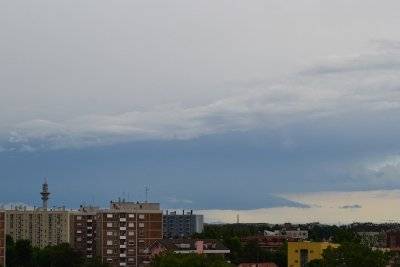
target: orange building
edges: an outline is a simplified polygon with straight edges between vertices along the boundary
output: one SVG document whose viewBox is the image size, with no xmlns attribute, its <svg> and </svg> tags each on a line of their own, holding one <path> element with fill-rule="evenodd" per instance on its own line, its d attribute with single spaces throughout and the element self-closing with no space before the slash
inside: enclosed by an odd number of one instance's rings
<svg viewBox="0 0 400 267">
<path fill-rule="evenodd" d="M 114 267 L 124 266 L 139 267 L 145 266 L 148 256 L 145 250 L 151 244 L 157 240 L 162 239 L 162 212 L 158 203 L 139 203 L 118 201 L 120 202 L 111 202 L 110 209 L 98 211 L 96 217 L 97 226 L 96 239 L 96 243 L 97 255 L 105 262 Z"/>
</svg>

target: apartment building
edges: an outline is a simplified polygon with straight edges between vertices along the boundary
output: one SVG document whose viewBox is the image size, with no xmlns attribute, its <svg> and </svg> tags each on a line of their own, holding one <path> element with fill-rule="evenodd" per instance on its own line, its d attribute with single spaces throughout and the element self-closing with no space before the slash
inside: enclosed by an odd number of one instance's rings
<svg viewBox="0 0 400 267">
<path fill-rule="evenodd" d="M 38 208 L 29 211 L 26 207 L 17 207 L 13 210 L 6 210 L 6 233 L 11 236 L 15 240 L 26 239 L 30 240 L 33 246 L 43 248 L 49 245 L 55 245 L 69 242 L 69 212 L 64 208 L 45 210 Z"/>
<path fill-rule="evenodd" d="M 6 259 L 6 231 L 5 226 L 6 228 L 5 219 L 5 213 L 4 211 L 0 211 L 0 265 L 1 267 L 5 267 Z"/>
<path fill-rule="evenodd" d="M 97 255 L 101 258 L 103 262 L 107 262 L 111 267 L 124 266 L 141 267 L 146 265 L 148 256 L 146 249 L 149 245 L 158 240 L 162 239 L 162 213 L 159 203 L 145 203 L 119 201 L 110 203 L 110 209 L 104 210 L 100 210 L 97 214 L 97 231 L 96 235 L 97 245 Z"/>
<path fill-rule="evenodd" d="M 98 207 L 86 206 L 81 206 L 78 211 L 71 212 L 70 217 L 70 243 L 72 247 L 82 253 L 86 258 L 90 259 L 95 257 L 96 253 L 96 229 L 97 225 L 96 220 L 99 209 Z"/>
<path fill-rule="evenodd" d="M 55 245 L 69 242 L 69 211 L 66 210 L 65 207 L 48 209 L 48 202 L 50 194 L 48 187 L 47 181 L 46 179 L 42 186 L 42 190 L 40 193 L 42 201 L 42 207 L 38 208 L 30 209 L 24 206 L 16 206 L 10 210 L 6 210 L 6 233 L 12 237 L 15 240 L 25 239 L 30 240 L 33 246 L 43 248 L 49 245 Z"/>
<path fill-rule="evenodd" d="M 166 211 L 166 214 L 163 215 L 163 238 L 186 238 L 191 236 L 196 233 L 201 233 L 204 229 L 204 215 L 199 215 L 193 214 L 193 211 L 187 212 L 183 211 L 179 215 L 176 211 L 170 212 Z"/>
</svg>

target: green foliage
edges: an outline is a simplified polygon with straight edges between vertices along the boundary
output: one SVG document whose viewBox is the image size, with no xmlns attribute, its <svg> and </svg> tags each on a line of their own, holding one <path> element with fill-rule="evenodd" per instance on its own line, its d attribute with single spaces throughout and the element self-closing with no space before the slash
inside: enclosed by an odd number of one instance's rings
<svg viewBox="0 0 400 267">
<path fill-rule="evenodd" d="M 323 260 L 321 259 L 318 259 L 310 261 L 307 265 L 307 267 L 321 267 L 325 266 L 323 264 Z"/>
<path fill-rule="evenodd" d="M 6 266 L 9 267 L 108 267 L 108 265 L 103 263 L 98 259 L 94 259 L 86 262 L 84 257 L 76 251 L 68 244 L 62 244 L 54 246 L 49 246 L 43 249 L 37 248 L 33 248 L 29 240 L 19 240 L 14 243 L 11 237 L 7 236 L 6 261 Z"/>
<path fill-rule="evenodd" d="M 356 243 L 360 242 L 360 238 L 357 234 L 355 230 L 346 226 L 337 226 L 317 225 L 312 227 L 309 231 L 309 239 L 316 242 L 325 241 L 331 241 L 336 243 L 351 242 L 356 242 Z"/>
<path fill-rule="evenodd" d="M 33 265 L 32 259 L 33 255 L 33 249 L 29 240 L 19 240 L 15 243 L 14 248 L 14 258 L 13 262 L 15 267 L 32 267 Z"/>
<path fill-rule="evenodd" d="M 390 254 L 379 251 L 374 251 L 368 247 L 358 243 L 343 242 L 340 247 L 336 248 L 328 247 L 323 253 L 323 259 L 319 261 L 310 262 L 309 267 L 361 267 L 359 266 L 368 267 L 385 267 L 389 263 Z"/>
<path fill-rule="evenodd" d="M 158 256 L 154 259 L 152 263 L 152 267 L 230 267 L 231 265 L 225 261 L 222 257 L 210 255 L 210 256 L 201 255 L 193 254 L 175 254 L 172 253 Z"/>
<path fill-rule="evenodd" d="M 287 249 L 286 245 L 277 251 L 273 252 L 267 251 L 259 247 L 255 242 L 251 242 L 243 246 L 239 238 L 261 234 L 262 234 L 264 230 L 275 230 L 279 226 L 271 227 L 266 224 L 227 224 L 223 225 L 206 225 L 203 234 L 196 234 L 195 237 L 200 238 L 219 239 L 225 246 L 229 248 L 231 252 L 227 256 L 232 263 L 237 264 L 244 262 L 251 262 L 264 261 L 275 262 L 280 267 L 287 267 Z"/>
<path fill-rule="evenodd" d="M 109 267 L 109 264 L 105 263 L 102 263 L 100 259 L 98 258 L 94 258 L 93 260 L 87 261 L 83 264 L 83 267 Z"/>
</svg>

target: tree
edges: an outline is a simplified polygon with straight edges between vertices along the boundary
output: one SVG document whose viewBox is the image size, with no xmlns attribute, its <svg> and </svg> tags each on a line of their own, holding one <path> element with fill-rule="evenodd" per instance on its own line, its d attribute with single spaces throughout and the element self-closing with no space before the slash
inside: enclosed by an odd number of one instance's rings
<svg viewBox="0 0 400 267">
<path fill-rule="evenodd" d="M 153 260 L 152 265 L 154 267 L 230 267 L 231 265 L 225 261 L 222 257 L 215 255 L 205 256 L 207 255 L 189 254 L 184 254 L 186 255 L 180 254 L 169 253 L 158 256 Z"/>
<path fill-rule="evenodd" d="M 109 264 L 105 263 L 104 263 L 100 260 L 101 259 L 97 257 L 91 260 L 87 260 L 83 265 L 83 267 L 110 267 Z"/>
<path fill-rule="evenodd" d="M 19 240 L 15 243 L 14 248 L 14 258 L 10 260 L 12 260 L 11 266 L 20 267 L 32 267 L 33 265 L 32 259 L 33 253 L 33 249 L 30 241 L 28 240 Z"/>
<path fill-rule="evenodd" d="M 37 250 L 35 254 L 35 259 L 37 266 L 42 267 L 80 267 L 84 262 L 82 255 L 76 252 L 69 244 L 66 243 L 54 246 L 49 246 L 41 250 Z"/>
<path fill-rule="evenodd" d="M 9 236 L 7 236 L 6 259 L 6 266 L 9 267 L 110 267 L 96 258 L 92 260 L 85 261 L 84 257 L 74 249 L 67 243 L 54 246 L 49 246 L 42 249 L 40 248 L 33 248 L 29 240 L 19 240 L 14 243 L 13 239 Z"/>
<path fill-rule="evenodd" d="M 361 266 L 366 267 L 386 267 L 389 261 L 390 255 L 381 251 L 374 250 L 364 245 L 357 243 L 346 242 L 342 244 L 337 248 L 330 247 L 325 250 L 322 255 L 322 260 L 318 262 L 318 261 L 311 262 L 308 266 L 317 267 L 357 267 Z"/>
</svg>

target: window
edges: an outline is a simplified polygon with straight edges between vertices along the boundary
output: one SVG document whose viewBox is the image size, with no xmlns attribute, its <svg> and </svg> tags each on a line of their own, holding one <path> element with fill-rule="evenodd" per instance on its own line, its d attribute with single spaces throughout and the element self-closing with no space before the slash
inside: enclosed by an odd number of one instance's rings
<svg viewBox="0 0 400 267">
<path fill-rule="evenodd" d="M 107 245 L 113 245 L 113 241 L 111 240 L 107 240 Z"/>
<path fill-rule="evenodd" d="M 145 215 L 143 214 L 139 214 L 139 219 L 144 219 L 145 217 Z"/>
<path fill-rule="evenodd" d="M 113 218 L 113 214 L 107 214 L 107 218 Z"/>
<path fill-rule="evenodd" d="M 133 231 L 129 231 L 128 234 L 130 236 L 134 236 L 135 232 Z"/>
<path fill-rule="evenodd" d="M 113 250 L 111 249 L 107 249 L 107 254 L 113 254 Z"/>
<path fill-rule="evenodd" d="M 130 218 L 134 218 L 136 216 L 133 214 L 128 214 L 129 219 Z"/>
<path fill-rule="evenodd" d="M 77 216 L 76 218 L 77 220 L 81 220 L 83 218 L 81 216 Z"/>
<path fill-rule="evenodd" d="M 135 224 L 131 222 L 128 224 L 128 228 L 129 227 L 133 228 L 135 225 Z"/>
<path fill-rule="evenodd" d="M 77 231 L 75 232 L 79 234 L 83 232 L 81 230 L 77 230 Z"/>
<path fill-rule="evenodd" d="M 139 223 L 139 227 L 142 228 L 144 227 L 144 223 Z"/>
<path fill-rule="evenodd" d="M 113 232 L 112 231 L 108 231 L 107 234 L 107 236 L 112 236 L 113 234 Z"/>
<path fill-rule="evenodd" d="M 107 224 L 108 229 L 109 228 L 113 226 L 114 225 L 110 222 L 108 223 Z"/>
</svg>

